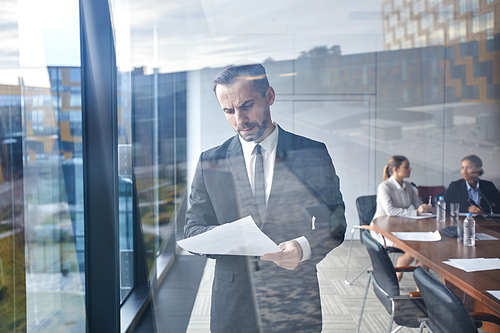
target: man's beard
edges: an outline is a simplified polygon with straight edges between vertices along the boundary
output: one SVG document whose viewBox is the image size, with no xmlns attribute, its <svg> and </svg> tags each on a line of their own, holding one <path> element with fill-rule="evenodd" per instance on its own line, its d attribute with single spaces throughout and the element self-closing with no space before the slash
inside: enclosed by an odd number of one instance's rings
<svg viewBox="0 0 500 333">
<path fill-rule="evenodd" d="M 267 109 L 266 115 L 267 116 L 263 119 L 262 124 L 257 123 L 257 122 L 245 124 L 245 125 L 238 128 L 237 132 L 245 141 L 250 142 L 255 141 L 261 138 L 265 131 L 269 122 L 269 112 Z M 258 128 L 258 130 L 256 133 L 247 135 L 246 137 L 241 134 L 240 131 L 249 128 L 254 127 L 254 126 Z"/>
</svg>

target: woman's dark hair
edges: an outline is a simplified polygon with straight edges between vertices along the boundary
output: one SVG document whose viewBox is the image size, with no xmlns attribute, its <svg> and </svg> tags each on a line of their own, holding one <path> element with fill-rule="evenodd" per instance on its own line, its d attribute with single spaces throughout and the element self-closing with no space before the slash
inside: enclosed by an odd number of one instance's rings
<svg viewBox="0 0 500 333">
<path fill-rule="evenodd" d="M 405 156 L 401 155 L 393 155 L 389 160 L 387 164 L 384 168 L 383 175 L 384 173 L 384 181 L 388 179 L 392 176 L 394 168 L 399 168 L 403 162 L 408 160 Z"/>
<path fill-rule="evenodd" d="M 233 83 L 235 79 L 241 78 L 253 81 L 253 86 L 255 91 L 261 94 L 264 98 L 269 87 L 269 83 L 267 77 L 265 69 L 261 64 L 248 64 L 250 65 L 236 66 L 232 65 L 225 67 L 222 71 L 218 73 L 214 80 L 213 86 L 213 90 L 216 95 L 216 85 L 221 85 L 225 86 Z"/>
<path fill-rule="evenodd" d="M 481 169 L 478 174 L 480 176 L 484 174 L 484 170 L 482 168 L 483 164 L 481 159 L 478 156 L 474 155 L 468 155 L 462 159 L 462 162 L 466 160 L 467 160 L 473 163 L 476 167 L 481 168 Z"/>
</svg>

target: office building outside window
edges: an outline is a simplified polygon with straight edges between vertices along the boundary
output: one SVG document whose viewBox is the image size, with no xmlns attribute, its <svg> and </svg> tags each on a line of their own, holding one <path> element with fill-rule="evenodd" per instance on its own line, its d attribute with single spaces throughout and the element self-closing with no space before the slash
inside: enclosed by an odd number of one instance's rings
<svg viewBox="0 0 500 333">
<path fill-rule="evenodd" d="M 56 12 L 50 3 L 27 1 L 6 1 L 2 5 L 3 29 L 0 63 L 0 259 L 0 332 L 35 332 L 56 330 L 64 327 L 75 332 L 85 332 L 85 274 L 83 206 L 81 94 L 78 4 L 77 0 L 60 3 Z M 48 23 L 59 22 L 57 26 Z"/>
</svg>

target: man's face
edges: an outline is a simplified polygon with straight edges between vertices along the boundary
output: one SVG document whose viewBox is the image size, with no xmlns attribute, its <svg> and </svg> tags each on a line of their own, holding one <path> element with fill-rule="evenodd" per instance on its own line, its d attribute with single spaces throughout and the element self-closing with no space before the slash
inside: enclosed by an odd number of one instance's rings
<svg viewBox="0 0 500 333">
<path fill-rule="evenodd" d="M 216 90 L 216 96 L 228 121 L 236 132 L 246 141 L 262 142 L 274 129 L 271 118 L 270 111 L 270 106 L 274 103 L 275 95 L 273 88 L 269 87 L 264 97 L 258 92 L 254 90 L 253 82 L 243 78 L 235 80 L 232 84 L 225 86 L 221 85 L 217 85 Z"/>
</svg>

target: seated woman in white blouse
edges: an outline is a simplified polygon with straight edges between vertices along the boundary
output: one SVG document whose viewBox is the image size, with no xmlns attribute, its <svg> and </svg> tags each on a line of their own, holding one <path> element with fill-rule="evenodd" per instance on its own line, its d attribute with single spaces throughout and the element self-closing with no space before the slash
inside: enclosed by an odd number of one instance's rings
<svg viewBox="0 0 500 333">
<path fill-rule="evenodd" d="M 377 201 L 377 208 L 373 219 L 382 216 L 415 216 L 430 212 L 433 210 L 431 205 L 423 203 L 410 183 L 403 180 L 405 178 L 409 178 L 412 170 L 409 161 L 405 156 L 397 155 L 391 157 L 384 169 L 384 181 L 378 186 Z M 407 266 L 411 264 L 414 258 L 407 253 L 404 253 L 398 258 L 396 266 Z M 386 240 L 379 234 L 372 230 L 371 233 L 381 244 L 388 246 L 393 246 L 392 242 Z M 398 280 L 401 280 L 403 273 L 397 272 Z"/>
</svg>

